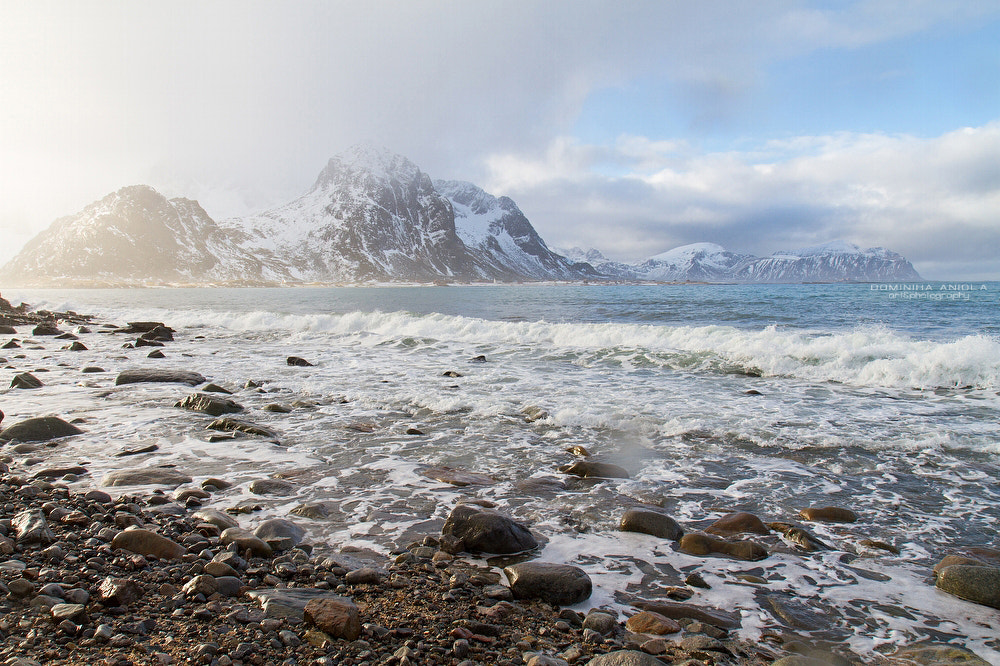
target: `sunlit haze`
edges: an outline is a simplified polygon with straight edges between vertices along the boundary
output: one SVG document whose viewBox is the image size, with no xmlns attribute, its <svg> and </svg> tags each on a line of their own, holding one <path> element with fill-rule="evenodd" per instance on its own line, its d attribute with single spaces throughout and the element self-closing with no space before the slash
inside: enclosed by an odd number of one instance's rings
<svg viewBox="0 0 1000 666">
<path fill-rule="evenodd" d="M 811 2 L 802 1 L 581 3 L 577 2 L 20 2 L 0 0 L 0 264 L 50 223 L 125 185 L 148 184 L 168 195 L 197 199 L 216 220 L 285 203 L 308 189 L 330 156 L 360 142 L 377 144 L 408 157 L 433 178 L 471 180 L 493 194 L 512 197 L 550 247 L 596 247 L 614 260 L 639 260 L 683 244 L 704 241 L 759 255 L 841 239 L 866 247 L 883 246 L 904 254 L 926 279 L 1000 279 L 1000 0 Z"/>
</svg>

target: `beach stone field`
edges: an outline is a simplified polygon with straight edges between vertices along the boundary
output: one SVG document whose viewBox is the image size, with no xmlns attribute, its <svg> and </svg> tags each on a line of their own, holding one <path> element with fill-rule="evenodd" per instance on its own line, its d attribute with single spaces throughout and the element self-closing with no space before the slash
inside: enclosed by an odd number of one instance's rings
<svg viewBox="0 0 1000 666">
<path fill-rule="evenodd" d="M 884 655 L 859 655 L 836 643 L 784 632 L 765 632 L 756 643 L 740 638 L 740 613 L 689 602 L 695 591 L 709 584 L 695 571 L 660 597 L 614 606 L 587 606 L 595 584 L 586 571 L 569 563 L 538 561 L 540 536 L 487 501 L 473 499 L 453 505 L 443 526 L 383 553 L 348 543 L 331 543 L 309 539 L 309 520 L 324 518 L 324 505 L 303 505 L 283 517 L 257 517 L 252 502 L 231 503 L 225 492 L 233 483 L 223 476 L 196 479 L 178 467 L 141 467 L 128 461 L 156 444 L 119 450 L 120 467 L 95 479 L 82 456 L 78 464 L 50 464 L 51 453 L 70 451 L 86 424 L 62 419 L 58 403 L 33 415 L 0 416 L 0 664 L 174 664 L 485 665 L 692 666 L 696 664 L 810 666 L 861 664 L 989 664 L 954 640 L 922 641 Z M 34 312 L 0 300 L 0 366 L 9 382 L 4 391 L 34 391 L 93 336 L 116 336 L 131 348 L 148 347 L 154 360 L 173 344 L 175 331 L 163 322 L 104 323 L 76 313 Z M 767 522 L 748 512 L 732 512 L 702 531 L 688 532 L 661 508 L 636 506 L 623 510 L 619 529 L 654 536 L 692 556 L 757 562 L 769 554 L 759 537 L 777 534 L 803 553 L 830 548 L 808 528 L 811 523 L 852 524 L 858 517 L 849 507 L 804 506 L 796 522 Z M 239 399 L 194 370 L 151 365 L 117 373 L 114 384 L 171 383 L 191 387 L 191 395 L 163 405 L 162 410 L 192 410 L 210 416 L 212 438 L 273 437 L 275 433 L 245 417 Z M 1000 550 L 972 547 L 946 556 L 928 575 L 928 585 L 984 609 L 984 620 L 1000 626 Z M 579 460 L 563 472 L 582 478 L 614 478 L 628 472 L 607 463 Z M 249 489 L 257 495 L 282 494 L 284 479 L 260 478 Z M 51 369 L 27 362 L 21 351 L 27 349 L 51 351 Z M 434 472 L 456 486 L 476 480 L 445 468 Z M 289 355 L 287 364 L 307 368 L 310 360 Z M 105 371 L 99 366 L 72 369 L 82 375 Z M 872 541 L 871 548 L 891 550 L 894 546 Z M 784 607 L 795 621 L 795 605 Z M 143 493 L 118 491 L 140 486 Z"/>
</svg>

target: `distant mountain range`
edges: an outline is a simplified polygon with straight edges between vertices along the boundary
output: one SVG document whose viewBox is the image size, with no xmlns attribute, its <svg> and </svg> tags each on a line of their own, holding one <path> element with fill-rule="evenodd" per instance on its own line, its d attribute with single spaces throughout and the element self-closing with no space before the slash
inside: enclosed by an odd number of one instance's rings
<svg viewBox="0 0 1000 666">
<path fill-rule="evenodd" d="M 896 253 L 880 247 L 863 250 L 856 245 L 842 241 L 835 241 L 818 246 L 776 253 L 767 258 L 731 252 L 714 243 L 696 243 L 679 247 L 637 263 L 629 264 L 609 260 L 596 250 L 585 251 L 575 248 L 562 252 L 571 260 L 588 263 L 603 275 L 620 280 L 669 282 L 693 282 L 784 283 L 857 281 L 862 282 L 913 281 L 922 279 L 907 259 Z"/>
<path fill-rule="evenodd" d="M 493 196 L 469 182 L 433 180 L 406 158 L 381 149 L 358 146 L 330 160 L 307 193 L 282 206 L 247 217 L 214 221 L 196 201 L 180 198 L 168 199 L 147 185 L 124 187 L 71 216 L 60 218 L 33 239 L 0 270 L 0 281 L 6 286 L 122 286 L 150 284 L 247 285 L 388 282 L 597 281 L 716 282 L 895 281 L 921 279 L 906 258 L 882 248 L 864 249 L 842 242 L 760 258 L 733 253 L 708 242 L 681 247 L 632 265 L 611 261 L 595 250 L 551 251 L 512 199 Z"/>
</svg>

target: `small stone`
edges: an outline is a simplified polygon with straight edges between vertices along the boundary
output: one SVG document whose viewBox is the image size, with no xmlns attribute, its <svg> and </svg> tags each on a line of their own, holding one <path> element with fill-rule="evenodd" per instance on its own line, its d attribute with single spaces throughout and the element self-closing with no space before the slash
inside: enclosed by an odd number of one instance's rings
<svg viewBox="0 0 1000 666">
<path fill-rule="evenodd" d="M 672 619 L 651 611 L 643 611 L 627 619 L 626 628 L 630 631 L 637 633 L 660 635 L 675 633 L 680 631 L 681 627 L 679 623 Z"/>
</svg>

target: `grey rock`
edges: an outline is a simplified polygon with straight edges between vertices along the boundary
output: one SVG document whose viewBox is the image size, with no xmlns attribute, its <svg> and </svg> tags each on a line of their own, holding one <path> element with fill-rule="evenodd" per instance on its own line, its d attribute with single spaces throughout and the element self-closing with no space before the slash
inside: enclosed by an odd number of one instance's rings
<svg viewBox="0 0 1000 666">
<path fill-rule="evenodd" d="M 664 666 L 664 662 L 653 656 L 642 652 L 631 650 L 621 650 L 596 656 L 587 662 L 587 666 Z"/>
<path fill-rule="evenodd" d="M 287 618 L 293 620 L 301 621 L 306 604 L 313 599 L 329 599 L 350 602 L 350 599 L 341 596 L 332 591 L 314 588 L 266 588 L 248 591 L 247 595 L 259 603 L 269 618 Z"/>
<path fill-rule="evenodd" d="M 11 523 L 18 543 L 39 543 L 46 544 L 51 542 L 55 539 L 55 535 L 48 526 L 44 513 L 41 509 L 29 509 L 16 514 Z"/>
<path fill-rule="evenodd" d="M 276 550 L 287 550 L 301 543 L 305 535 L 305 530 L 289 520 L 275 518 L 264 521 L 254 530 L 253 535 L 268 543 Z"/>
</svg>

